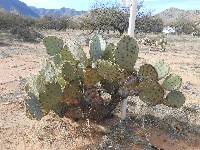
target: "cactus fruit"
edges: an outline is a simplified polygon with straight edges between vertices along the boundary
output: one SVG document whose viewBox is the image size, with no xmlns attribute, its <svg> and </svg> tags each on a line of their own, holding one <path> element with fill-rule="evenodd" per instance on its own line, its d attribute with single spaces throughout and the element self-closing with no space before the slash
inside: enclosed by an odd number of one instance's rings
<svg viewBox="0 0 200 150">
<path fill-rule="evenodd" d="M 153 66 L 149 64 L 144 64 L 146 65 L 142 65 L 139 70 L 138 75 L 139 76 L 141 80 L 152 80 L 157 81 L 158 79 L 158 74 L 156 70 Z"/>
<path fill-rule="evenodd" d="M 47 83 L 45 86 L 45 90 L 44 92 L 40 92 L 39 95 L 39 101 L 42 107 L 45 111 L 45 112 L 49 113 L 48 112 L 53 109 L 54 105 L 55 106 L 61 101 L 62 97 L 62 93 L 61 86 L 60 87 L 59 83 Z"/>
<path fill-rule="evenodd" d="M 169 106 L 170 107 L 177 108 L 181 108 L 185 102 L 186 99 L 182 92 L 178 91 L 172 91 L 167 95 L 165 105 Z"/>
<path fill-rule="evenodd" d="M 89 43 L 90 51 L 90 57 L 94 60 L 101 59 L 105 50 L 106 46 L 106 43 L 101 35 L 96 35 L 98 34 L 94 35 L 91 39 Z"/>
<path fill-rule="evenodd" d="M 96 69 L 92 69 L 94 68 L 88 66 L 85 70 L 84 77 L 84 85 L 88 88 L 90 88 L 99 82 L 100 82 L 101 78 Z"/>
<path fill-rule="evenodd" d="M 117 45 L 117 47 L 115 51 L 115 61 L 122 69 L 126 69 L 127 71 L 132 72 L 134 71 L 134 67 L 137 59 L 138 57 L 139 48 L 137 44 L 137 41 L 134 39 L 128 36 L 124 36 L 119 42 Z"/>
<path fill-rule="evenodd" d="M 115 58 L 114 53 L 115 49 L 115 45 L 113 43 L 109 43 L 111 44 L 107 45 L 103 55 L 103 59 L 106 60 L 110 60 L 108 61 L 114 62 Z"/>
<path fill-rule="evenodd" d="M 164 90 L 161 85 L 157 82 L 155 81 L 148 80 L 141 82 L 139 85 L 139 96 L 140 100 L 141 100 L 147 103 L 152 105 L 156 105 L 160 103 L 161 103 L 164 98 L 164 94 L 165 94 Z"/>
<path fill-rule="evenodd" d="M 119 65 L 116 64 L 109 61 L 103 60 L 99 61 L 97 63 L 97 71 L 98 73 L 102 78 L 111 82 L 120 80 L 121 79 L 124 77 L 123 72 L 120 68 Z"/>
<path fill-rule="evenodd" d="M 61 49 L 62 50 L 64 43 L 62 40 L 54 36 L 51 36 L 44 38 L 43 42 L 46 48 L 47 52 L 50 56 L 53 56 L 59 53 L 60 53 Z"/>
<path fill-rule="evenodd" d="M 158 78 L 159 80 L 163 78 L 168 75 L 170 69 L 169 65 L 164 62 L 165 61 L 160 61 L 156 63 L 152 66 L 156 69 L 156 70 L 158 74 Z"/>
<path fill-rule="evenodd" d="M 178 90 L 181 86 L 182 82 L 182 78 L 179 76 L 174 74 L 170 74 L 164 81 L 162 85 L 163 86 L 165 90 L 169 91 Z"/>
</svg>

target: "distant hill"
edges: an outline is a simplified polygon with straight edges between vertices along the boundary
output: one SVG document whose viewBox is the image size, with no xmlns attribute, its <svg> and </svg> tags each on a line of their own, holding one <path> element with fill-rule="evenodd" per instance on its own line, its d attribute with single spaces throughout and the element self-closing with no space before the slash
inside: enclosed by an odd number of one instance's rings
<svg viewBox="0 0 200 150">
<path fill-rule="evenodd" d="M 177 19 L 182 18 L 189 20 L 189 21 L 200 22 L 200 10 L 183 10 L 176 8 L 171 8 L 167 9 L 165 11 L 161 12 L 158 14 L 156 15 L 162 18 L 165 25 L 166 25 L 177 20 Z"/>
<path fill-rule="evenodd" d="M 70 16 L 75 16 L 80 15 L 86 12 L 84 11 L 77 11 L 74 9 L 66 8 L 64 7 L 60 9 L 52 9 L 38 8 L 31 6 L 30 8 L 36 13 L 40 16 L 52 15 L 61 16 L 67 16 L 65 15 Z"/>
<path fill-rule="evenodd" d="M 38 17 L 40 16 L 36 13 L 24 3 L 18 0 L 0 0 L 0 6 L 1 10 L 3 10 L 7 12 L 10 12 L 18 14 L 25 16 Z"/>
</svg>

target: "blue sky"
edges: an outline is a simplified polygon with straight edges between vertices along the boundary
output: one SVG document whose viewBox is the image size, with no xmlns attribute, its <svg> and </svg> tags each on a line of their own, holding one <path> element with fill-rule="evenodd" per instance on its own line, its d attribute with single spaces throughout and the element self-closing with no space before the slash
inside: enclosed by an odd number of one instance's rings
<svg viewBox="0 0 200 150">
<path fill-rule="evenodd" d="M 90 7 L 92 3 L 94 3 L 95 0 L 20 0 L 22 1 L 29 5 L 38 7 L 43 8 L 59 8 L 63 7 L 72 8 L 79 10 L 88 10 Z M 177 8 L 190 10 L 193 9 L 200 10 L 200 0 L 144 0 L 145 7 L 149 9 L 155 10 L 157 12 L 164 10 L 170 7 L 175 7 Z"/>
</svg>

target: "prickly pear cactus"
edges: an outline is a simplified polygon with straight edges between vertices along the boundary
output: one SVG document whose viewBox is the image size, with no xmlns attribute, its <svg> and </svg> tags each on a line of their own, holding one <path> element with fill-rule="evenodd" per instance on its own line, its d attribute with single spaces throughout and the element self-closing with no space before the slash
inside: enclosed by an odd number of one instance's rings
<svg viewBox="0 0 200 150">
<path fill-rule="evenodd" d="M 59 53 L 60 53 L 61 49 L 62 50 L 64 43 L 62 40 L 54 36 L 51 36 L 44 38 L 43 42 L 46 48 L 47 52 L 50 56 L 53 56 Z"/>
<path fill-rule="evenodd" d="M 170 70 L 170 68 L 168 64 L 167 65 L 164 61 L 160 61 L 154 64 L 153 65 L 158 74 L 158 78 L 159 80 L 163 78 L 168 75 L 168 74 Z"/>
<path fill-rule="evenodd" d="M 115 46 L 113 43 L 109 43 L 111 44 L 107 45 L 103 55 L 103 59 L 106 60 L 110 60 L 108 61 L 114 62 L 115 60 L 114 52 L 116 47 Z"/>
<path fill-rule="evenodd" d="M 148 80 L 141 82 L 139 85 L 139 96 L 140 100 L 141 100 L 151 105 L 156 105 L 162 103 L 162 102 L 164 98 L 165 93 L 163 88 L 162 87 L 158 82 L 149 80 Z"/>
<path fill-rule="evenodd" d="M 172 74 L 167 77 L 166 78 L 164 81 L 162 87 L 163 85 L 164 89 L 169 90 L 167 91 L 177 90 L 181 87 L 182 83 L 182 78 L 180 76 L 173 74 Z"/>
<path fill-rule="evenodd" d="M 156 70 L 153 66 L 149 64 L 144 64 L 146 65 L 142 65 L 139 70 L 138 75 L 139 76 L 141 80 L 152 80 L 157 81 L 158 79 L 158 74 Z"/>
<path fill-rule="evenodd" d="M 126 70 L 130 72 L 133 72 L 134 70 L 134 68 L 136 61 L 138 58 L 139 46 L 138 48 L 137 42 L 136 40 L 128 36 L 124 36 L 119 42 L 117 45 L 117 47 L 115 51 L 115 61 L 121 68 Z"/>
<path fill-rule="evenodd" d="M 97 35 L 97 34 L 93 36 L 89 43 L 90 51 L 90 57 L 94 60 L 101 59 L 105 50 L 106 46 L 106 43 L 101 35 Z"/>
<path fill-rule="evenodd" d="M 107 80 L 111 82 L 120 80 L 120 79 L 124 78 L 124 76 L 123 72 L 120 68 L 119 65 L 113 63 L 109 61 L 103 60 L 101 60 L 97 62 L 97 71 L 98 73 L 102 78 Z"/>
<path fill-rule="evenodd" d="M 166 105 L 170 107 L 177 108 L 181 108 L 185 102 L 186 99 L 183 93 L 179 91 L 172 91 L 167 95 L 165 105 Z"/>
<path fill-rule="evenodd" d="M 78 112 L 75 110 L 81 110 L 80 114 L 95 120 L 102 119 L 111 115 L 113 111 L 123 99 L 129 96 L 139 96 L 140 99 L 150 105 L 164 104 L 170 107 L 180 108 L 185 103 L 185 97 L 181 92 L 177 91 L 181 86 L 182 80 L 179 76 L 172 74 L 167 77 L 161 86 L 159 80 L 167 76 L 169 72 L 169 66 L 162 61 L 159 62 L 153 65 L 147 64 L 141 66 L 138 73 L 134 68 L 138 55 L 139 49 L 136 40 L 128 36 L 124 36 L 119 42 L 116 48 L 114 44 L 109 44 L 106 48 L 106 43 L 100 35 L 95 35 L 90 42 L 90 53 L 91 57 L 88 60 L 80 45 L 75 41 L 68 41 L 67 45 L 64 46 L 63 41 L 55 37 L 48 37 L 43 40 L 47 50 L 47 53 L 51 56 L 40 71 L 38 76 L 29 81 L 26 86 L 26 90 L 28 97 L 25 102 L 27 110 L 27 115 L 33 118 L 40 119 L 51 110 L 55 112 L 61 117 L 68 112 Z M 165 91 L 171 91 L 165 98 Z"/>
</svg>

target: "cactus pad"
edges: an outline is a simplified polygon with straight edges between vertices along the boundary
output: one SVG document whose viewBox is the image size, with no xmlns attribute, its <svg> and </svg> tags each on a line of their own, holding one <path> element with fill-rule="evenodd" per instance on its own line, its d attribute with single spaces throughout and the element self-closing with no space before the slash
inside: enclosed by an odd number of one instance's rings
<svg viewBox="0 0 200 150">
<path fill-rule="evenodd" d="M 158 62 L 153 65 L 156 70 L 158 74 L 158 78 L 159 80 L 163 78 L 168 75 L 170 68 L 168 64 L 167 65 L 164 61 L 160 61 Z"/>
<path fill-rule="evenodd" d="M 70 105 L 74 105 L 79 104 L 81 97 L 82 97 L 80 89 L 80 83 L 77 81 L 73 81 L 68 84 L 66 86 L 64 90 L 63 101 L 68 104 Z"/>
<path fill-rule="evenodd" d="M 170 106 L 168 107 L 178 108 L 182 107 L 185 102 L 186 98 L 185 98 L 184 94 L 179 91 L 172 91 L 167 95 L 165 105 Z"/>
<path fill-rule="evenodd" d="M 103 59 L 106 60 L 108 60 L 114 62 L 115 58 L 114 57 L 115 45 L 113 43 L 109 43 L 111 44 L 107 45 L 103 55 Z"/>
<path fill-rule="evenodd" d="M 125 69 L 130 72 L 133 72 L 134 70 L 134 68 L 136 61 L 138 58 L 139 46 L 138 48 L 137 42 L 136 40 L 128 36 L 124 36 L 119 42 L 117 45 L 117 47 L 115 51 L 115 61 L 121 68 Z"/>
<path fill-rule="evenodd" d="M 103 60 L 102 61 L 98 61 L 97 65 L 97 69 L 98 73 L 102 78 L 111 82 L 119 80 L 123 78 L 124 76 L 122 71 L 119 66 L 119 65 L 116 64 L 109 61 Z"/>
<path fill-rule="evenodd" d="M 43 42 L 46 48 L 47 52 L 50 56 L 53 56 L 59 53 L 60 53 L 61 49 L 62 50 L 64 43 L 62 40 L 54 36 L 51 36 L 44 38 Z"/>
<path fill-rule="evenodd" d="M 93 60 L 96 60 L 102 58 L 104 52 L 106 47 L 106 43 L 101 35 L 94 35 L 90 41 L 89 43 L 90 51 L 90 55 Z"/>
<path fill-rule="evenodd" d="M 87 58 L 85 53 L 84 52 L 82 48 L 77 42 L 71 41 L 72 42 L 68 42 L 68 46 L 69 50 L 70 51 L 72 55 L 75 60 L 82 63 L 86 63 L 87 62 Z"/>
<path fill-rule="evenodd" d="M 85 70 L 84 77 L 84 85 L 89 88 L 93 86 L 101 80 L 101 78 L 97 71 L 98 70 L 96 70 L 91 67 L 87 67 Z"/>
<path fill-rule="evenodd" d="M 64 75 L 62 75 L 66 81 L 70 82 L 71 81 L 77 79 L 78 75 L 76 74 L 77 70 L 76 67 L 69 62 L 68 61 L 66 62 L 65 63 L 62 68 L 62 74 Z"/>
<path fill-rule="evenodd" d="M 157 105 L 157 104 L 161 103 L 162 99 L 163 101 L 164 95 L 165 93 L 163 88 L 162 87 L 158 82 L 149 80 L 148 80 L 141 82 L 139 85 L 139 98 L 143 101 L 149 104 L 153 105 Z"/>
<path fill-rule="evenodd" d="M 33 94 L 29 93 L 28 96 L 29 97 L 25 100 L 26 112 L 27 116 L 32 119 L 33 118 L 37 118 L 35 119 L 40 120 L 44 115 L 43 111 L 37 97 Z"/>
<path fill-rule="evenodd" d="M 178 90 L 181 86 L 182 82 L 182 78 L 180 76 L 173 74 L 172 74 L 167 77 L 166 78 L 164 81 L 162 87 L 163 85 L 164 89 L 168 90 L 169 91 Z"/>
<path fill-rule="evenodd" d="M 77 63 L 77 59 L 76 61 L 73 55 L 69 49 L 68 46 L 64 46 L 63 50 L 60 52 L 61 58 L 63 62 L 69 61 L 71 64 L 76 65 Z"/>
<path fill-rule="evenodd" d="M 41 105 L 47 113 L 62 100 L 62 94 L 61 85 L 60 87 L 59 83 L 49 83 L 47 84 L 46 84 L 45 88 L 46 86 L 46 88 L 44 92 L 40 92 L 39 95 L 39 101 L 41 104 Z"/>
<path fill-rule="evenodd" d="M 144 64 L 146 65 L 141 66 L 139 70 L 138 75 L 142 80 L 152 80 L 157 81 L 158 79 L 158 74 L 156 70 L 153 66 L 149 64 Z"/>
</svg>

